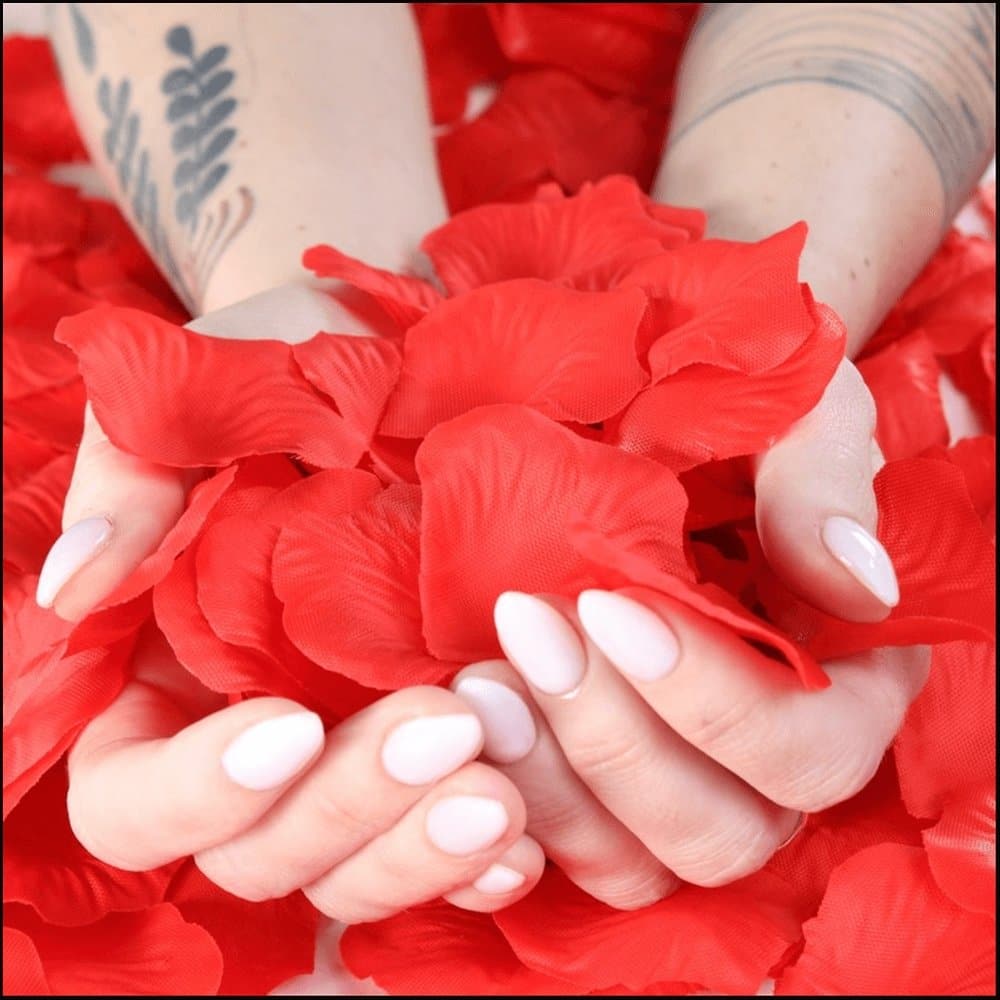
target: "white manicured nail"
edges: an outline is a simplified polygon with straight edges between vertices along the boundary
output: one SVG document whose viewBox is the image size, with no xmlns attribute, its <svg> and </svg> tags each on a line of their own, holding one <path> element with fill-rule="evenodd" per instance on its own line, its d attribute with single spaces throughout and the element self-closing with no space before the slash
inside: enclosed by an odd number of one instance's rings
<svg viewBox="0 0 1000 1000">
<path fill-rule="evenodd" d="M 864 586 L 888 607 L 896 607 L 900 598 L 898 582 L 890 557 L 880 542 L 854 519 L 838 515 L 827 519 L 822 528 L 822 539 L 829 552 Z"/>
<path fill-rule="evenodd" d="M 68 529 L 56 540 L 45 559 L 37 584 L 36 601 L 41 608 L 51 608 L 59 592 L 72 576 L 104 549 L 110 540 L 113 528 L 111 520 L 104 516 L 96 516 L 79 521 Z"/>
<path fill-rule="evenodd" d="M 463 856 L 473 854 L 494 844 L 505 832 L 509 824 L 509 817 L 502 803 L 490 798 L 475 796 L 455 796 L 440 800 L 428 811 L 425 823 L 426 832 L 431 842 L 441 850 L 450 855 Z"/>
<path fill-rule="evenodd" d="M 537 730 L 530 710 L 523 700 L 507 685 L 482 677 L 471 676 L 460 680 L 453 690 L 477 712 L 484 731 L 484 754 L 496 763 L 513 763 L 525 757 L 532 750 L 537 738 Z"/>
<path fill-rule="evenodd" d="M 272 789 L 286 782 L 297 773 L 313 758 L 324 742 L 324 731 L 322 721 L 314 712 L 302 711 L 267 719 L 250 727 L 232 741 L 222 755 L 222 766 L 231 780 L 242 787 L 256 791 Z"/>
<path fill-rule="evenodd" d="M 477 716 L 471 713 L 415 718 L 394 728 L 383 745 L 381 757 L 384 768 L 391 777 L 406 785 L 416 786 L 430 783 L 452 772 L 476 756 L 483 742 L 483 728 Z"/>
<path fill-rule="evenodd" d="M 674 633 L 658 614 L 636 601 L 612 592 L 588 589 L 579 595 L 577 609 L 584 629 L 595 644 L 616 667 L 629 676 L 642 681 L 654 681 L 667 675 L 675 666 L 679 657 L 679 646 Z"/>
<path fill-rule="evenodd" d="M 500 595 L 494 607 L 494 619 L 499 640 L 510 661 L 532 685 L 547 694 L 562 695 L 572 692 L 581 684 L 586 668 L 586 654 L 579 635 L 567 619 L 546 602 L 525 593 L 510 591 Z"/>
<path fill-rule="evenodd" d="M 526 876 L 519 871 L 500 864 L 493 864 L 473 883 L 473 887 L 479 892 L 489 895 L 502 895 L 513 891 L 520 887 L 525 881 Z"/>
</svg>

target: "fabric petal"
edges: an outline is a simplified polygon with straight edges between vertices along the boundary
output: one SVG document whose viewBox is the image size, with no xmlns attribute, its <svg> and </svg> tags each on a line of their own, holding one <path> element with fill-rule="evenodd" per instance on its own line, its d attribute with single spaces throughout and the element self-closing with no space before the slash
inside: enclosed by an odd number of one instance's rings
<svg viewBox="0 0 1000 1000">
<path fill-rule="evenodd" d="M 928 861 L 935 880 L 943 892 L 963 909 L 996 918 L 996 797 L 995 780 L 968 787 L 950 796 L 940 820 L 923 834 Z"/>
<path fill-rule="evenodd" d="M 49 549 L 60 533 L 62 508 L 74 466 L 74 456 L 60 455 L 42 466 L 14 489 L 4 491 L 3 518 L 3 562 L 23 573 L 38 574 Z"/>
<path fill-rule="evenodd" d="M 541 69 L 516 73 L 503 82 L 495 100 L 484 113 L 444 134 L 437 142 L 442 179 L 452 213 L 483 203 L 521 197 L 533 191 L 539 183 L 554 180 L 571 192 L 588 182 L 613 174 L 635 175 L 640 186 L 648 190 L 658 164 L 666 123 L 664 113 L 623 98 L 600 96 L 572 75 L 556 70 Z"/>
<path fill-rule="evenodd" d="M 805 947 L 797 961 L 779 977 L 776 990 L 777 995 L 946 996 L 995 994 L 994 921 L 962 910 L 944 896 L 934 883 L 924 852 L 918 848 L 887 844 L 864 850 L 847 861 L 832 874 L 829 889 L 816 917 L 804 925 Z"/>
<path fill-rule="evenodd" d="M 184 467 L 223 466 L 242 456 L 291 452 L 320 467 L 353 465 L 365 448 L 364 438 L 308 383 L 295 362 L 289 345 L 272 340 L 236 341 L 197 334 L 135 310 L 102 308 L 61 322 L 56 337 L 76 351 L 96 417 L 114 444 L 130 453 L 161 464 Z"/>
<path fill-rule="evenodd" d="M 409 331 L 406 338 L 402 374 L 379 430 L 392 437 L 422 437 L 435 426 L 474 407 L 498 403 L 524 403 L 557 420 L 591 423 L 602 421 L 623 409 L 647 381 L 635 355 L 635 334 L 646 307 L 645 298 L 638 290 L 593 294 L 554 287 L 537 280 L 525 279 L 493 285 L 446 302 Z"/>
<path fill-rule="evenodd" d="M 405 330 L 441 301 L 441 296 L 431 284 L 419 278 L 401 275 L 366 264 L 327 245 L 318 245 L 307 250 L 303 256 L 303 265 L 319 277 L 342 280 L 354 288 L 372 297 L 401 330 Z"/>
<path fill-rule="evenodd" d="M 601 575 L 576 549 L 569 534 L 577 524 L 598 525 L 626 551 L 640 554 L 665 572 L 689 575 L 681 531 L 687 499 L 673 474 L 658 465 L 581 438 L 525 406 L 483 407 L 437 427 L 427 436 L 416 457 L 423 490 L 420 584 L 424 631 L 430 651 L 441 659 L 467 662 L 500 655 L 491 613 L 497 597 L 505 590 L 574 594 L 588 586 L 600 585 Z"/>
<path fill-rule="evenodd" d="M 203 996 L 217 993 L 222 974 L 222 960 L 218 947 L 208 931 L 194 923 L 186 922 L 174 906 L 164 903 L 133 913 L 113 913 L 94 923 L 71 929 L 47 925 L 26 909 L 19 909 L 14 922 L 17 928 L 29 936 L 37 951 L 49 985 L 54 995 L 118 995 Z"/>
<path fill-rule="evenodd" d="M 653 458 L 679 473 L 707 461 L 757 453 L 769 445 L 797 419 L 806 414 L 819 400 L 843 356 L 844 328 L 835 314 L 821 306 L 817 308 L 815 330 L 797 351 L 773 368 L 757 375 L 701 364 L 687 366 L 639 394 L 609 435 L 609 442 L 625 450 Z"/>
<path fill-rule="evenodd" d="M 654 380 L 660 380 L 691 364 L 701 363 L 752 373 L 768 371 L 795 354 L 812 334 L 817 321 L 812 296 L 798 280 L 799 262 L 807 231 L 803 222 L 756 243 L 710 240 L 694 242 L 636 263 L 620 283 L 626 287 L 639 287 L 652 298 L 649 362 Z"/>
<path fill-rule="evenodd" d="M 3 992 L 4 996 L 49 995 L 53 990 L 46 978 L 40 957 L 31 938 L 22 931 L 15 928 L 3 926 Z"/>
<path fill-rule="evenodd" d="M 83 848 L 70 828 L 66 805 L 68 782 L 65 767 L 51 769 L 4 821 L 4 901 L 28 904 L 47 923 L 62 926 L 77 926 L 94 922 L 114 911 L 137 911 L 161 902 L 176 866 L 167 866 L 148 872 L 126 872 L 100 862 Z"/>
<path fill-rule="evenodd" d="M 985 642 L 954 641 L 934 647 L 928 681 L 910 708 L 895 742 L 895 754 L 904 801 L 913 816 L 934 820 L 940 817 L 952 795 L 969 786 L 976 788 L 992 783 L 995 778 L 996 693 L 996 646 Z"/>
<path fill-rule="evenodd" d="M 859 363 L 858 368 L 875 400 L 877 413 L 876 439 L 886 460 L 914 457 L 929 447 L 947 444 L 949 436 L 939 389 L 941 370 L 929 339 L 920 332 L 887 346 L 884 351 Z"/>
<path fill-rule="evenodd" d="M 595 900 L 571 884 L 558 869 L 549 868 L 538 887 L 520 902 L 494 916 L 515 953 L 530 967 L 544 973 L 569 978 L 581 993 L 621 984 L 631 990 L 643 990 L 650 982 L 671 981 L 697 984 L 701 989 L 736 995 L 754 995 L 770 969 L 799 937 L 800 924 L 788 904 L 790 895 L 787 883 L 765 872 L 720 888 L 706 889 L 685 885 L 665 900 L 632 912 L 617 911 Z"/>
<path fill-rule="evenodd" d="M 214 885 L 189 860 L 171 883 L 168 899 L 188 922 L 208 930 L 221 953 L 223 964 L 222 978 L 218 990 L 220 995 L 243 996 L 266 995 L 275 987 L 297 975 L 312 971 L 315 957 L 315 944 L 319 913 L 300 892 L 281 899 L 252 902 L 237 899 Z"/>
<path fill-rule="evenodd" d="M 631 177 L 608 177 L 593 185 L 585 184 L 575 197 L 536 198 L 525 203 L 485 205 L 460 213 L 424 238 L 421 247 L 433 262 L 438 277 L 453 296 L 490 283 L 532 277 L 557 281 L 585 290 L 607 288 L 590 282 L 595 271 L 627 270 L 627 266 L 654 253 L 682 245 L 700 236 L 704 224 L 702 214 L 694 210 L 663 211 L 653 205 Z"/>
<path fill-rule="evenodd" d="M 469 912 L 440 902 L 412 908 L 386 920 L 347 927 L 340 945 L 345 965 L 358 978 L 373 977 L 378 985 L 394 994 L 436 996 L 479 996 L 572 995 L 572 986 L 566 981 L 526 967 L 504 938 L 489 915 Z"/>
<path fill-rule="evenodd" d="M 371 476 L 361 489 L 353 484 L 348 506 L 337 517 L 319 513 L 316 509 L 304 509 L 289 518 L 281 530 L 273 559 L 274 590 L 284 605 L 283 624 L 290 639 L 305 655 L 325 668 L 381 690 L 392 690 L 418 683 L 437 683 L 455 668 L 428 656 L 423 636 L 417 582 L 419 559 L 420 490 L 401 483 L 377 492 L 377 483 Z"/>
</svg>

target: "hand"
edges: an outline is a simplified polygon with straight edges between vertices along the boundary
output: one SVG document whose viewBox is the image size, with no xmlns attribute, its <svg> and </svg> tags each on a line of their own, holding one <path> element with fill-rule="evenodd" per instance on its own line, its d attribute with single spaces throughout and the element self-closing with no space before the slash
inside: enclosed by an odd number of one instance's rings
<svg viewBox="0 0 1000 1000">
<path fill-rule="evenodd" d="M 101 861 L 131 871 L 147 870 L 191 854 L 208 879 L 241 898 L 259 900 L 280 897 L 300 888 L 324 914 L 349 922 L 371 921 L 441 895 L 462 908 L 486 912 L 508 905 L 530 891 L 540 876 L 545 861 L 539 845 L 523 834 L 526 809 L 513 783 L 485 764 L 472 762 L 482 746 L 481 724 L 458 697 L 440 688 L 413 688 L 390 695 L 325 734 L 319 717 L 282 698 L 255 698 L 210 713 L 218 698 L 181 669 L 160 635 L 156 635 L 136 652 L 136 677 L 113 704 L 87 727 L 69 756 L 69 814 L 76 837 Z"/>
<path fill-rule="evenodd" d="M 452 687 L 479 712 L 486 733 L 485 754 L 519 786 L 528 808 L 529 832 L 580 887 L 613 906 L 632 909 L 668 895 L 681 880 L 705 886 L 721 885 L 757 870 L 797 832 L 806 813 L 822 810 L 854 795 L 869 781 L 926 676 L 929 658 L 924 648 L 877 650 L 825 666 L 833 685 L 818 693 L 805 691 L 793 674 L 728 631 L 673 600 L 636 588 L 618 594 L 586 591 L 575 605 L 565 599 L 511 593 L 500 596 L 495 611 L 499 640 L 509 660 L 475 664 L 458 675 Z M 899 597 L 890 559 L 875 539 L 876 509 L 872 483 L 877 461 L 872 400 L 853 366 L 845 361 L 819 405 L 757 462 L 757 521 L 767 555 L 783 578 L 817 606 L 851 620 L 881 620 Z"/>
<path fill-rule="evenodd" d="M 156 548 L 183 512 L 188 492 L 201 477 L 201 472 L 156 465 L 121 451 L 109 441 L 88 404 L 85 414 L 84 430 L 62 516 L 63 533 L 48 554 L 39 579 L 36 601 L 43 607 L 52 607 L 61 618 L 76 622 L 100 604 Z M 198 332 L 231 339 L 275 339 L 293 343 L 308 340 L 319 330 L 364 332 L 360 318 L 344 309 L 331 295 L 303 286 L 287 284 L 193 320 L 187 327 Z"/>
</svg>

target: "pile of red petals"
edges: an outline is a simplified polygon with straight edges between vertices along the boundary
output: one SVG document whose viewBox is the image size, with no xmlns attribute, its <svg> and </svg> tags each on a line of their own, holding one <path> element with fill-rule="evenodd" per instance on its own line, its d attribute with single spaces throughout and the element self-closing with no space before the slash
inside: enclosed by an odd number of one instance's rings
<svg viewBox="0 0 1000 1000">
<path fill-rule="evenodd" d="M 350 284 L 384 316 L 384 337 L 320 331 L 305 343 L 231 342 L 188 332 L 172 297 L 116 212 L 46 178 L 45 167 L 75 152 L 58 89 L 44 83 L 45 44 L 12 39 L 3 129 L 18 169 L 4 178 L 4 988 L 7 993 L 259 994 L 312 966 L 315 915 L 302 897 L 245 904 L 208 885 L 190 861 L 138 875 L 112 869 L 87 855 L 69 832 L 63 755 L 85 723 L 117 696 L 141 629 L 161 631 L 184 667 L 212 689 L 237 699 L 262 693 L 286 695 L 321 713 L 329 724 L 393 689 L 446 680 L 467 662 L 499 655 L 490 608 L 507 588 L 573 595 L 583 588 L 642 584 L 686 603 L 774 653 L 812 689 L 827 683 L 819 661 L 878 645 L 935 644 L 932 678 L 873 783 L 855 800 L 810 818 L 806 833 L 758 874 L 718 890 L 692 887 L 640 912 L 616 912 L 585 896 L 554 867 L 524 902 L 492 917 L 434 903 L 348 930 L 345 962 L 357 974 L 405 994 L 752 994 L 770 976 L 781 994 L 983 994 L 994 990 L 994 243 L 954 233 L 904 297 L 860 365 L 879 403 L 878 438 L 889 460 L 877 481 L 881 534 L 900 575 L 902 602 L 881 625 L 853 625 L 825 616 L 781 588 L 760 559 L 747 461 L 817 402 L 843 351 L 843 327 L 796 279 L 805 227 L 796 226 L 756 245 L 703 240 L 699 213 L 653 204 L 616 165 L 568 146 L 540 151 L 535 133 L 510 108 L 543 97 L 574 116 L 563 100 L 575 86 L 599 101 L 661 109 L 661 121 L 636 124 L 648 144 L 661 126 L 670 88 L 649 49 L 628 45 L 635 38 L 680 39 L 685 5 L 419 5 L 438 119 L 458 118 L 470 85 L 491 78 L 505 82 L 487 115 L 454 128 L 440 150 L 453 205 L 516 198 L 471 208 L 425 238 L 439 284 L 379 271 L 330 247 L 314 247 L 303 258 L 314 273 Z M 207 470 L 175 529 L 103 606 L 74 628 L 33 604 L 36 577 L 59 524 L 85 397 L 117 447 L 166 466 Z M 945 375 L 969 396 L 983 433 L 950 446 L 939 387 Z M 461 137 L 477 125 L 518 151 L 487 191 L 455 179 L 477 175 L 484 135 Z M 575 25 L 580 50 L 615 40 L 589 79 L 567 73 L 561 20 Z M 473 20 L 465 59 L 435 71 L 434 46 Z"/>
</svg>

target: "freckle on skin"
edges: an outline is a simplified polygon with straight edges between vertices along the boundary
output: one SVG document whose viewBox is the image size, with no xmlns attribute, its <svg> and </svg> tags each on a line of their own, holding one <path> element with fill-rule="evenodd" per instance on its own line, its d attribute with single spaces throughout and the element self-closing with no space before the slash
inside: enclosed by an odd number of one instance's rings
<svg viewBox="0 0 1000 1000">
<path fill-rule="evenodd" d="M 871 266 L 869 257 L 865 257 L 864 260 L 864 265 L 865 267 L 869 267 Z"/>
<path fill-rule="evenodd" d="M 850 269 L 849 274 L 849 275 L 852 280 L 856 280 L 858 278 L 854 269 Z"/>
<path fill-rule="evenodd" d="M 776 168 L 778 167 L 778 163 L 776 161 L 772 161 L 768 164 L 770 168 Z"/>
</svg>

